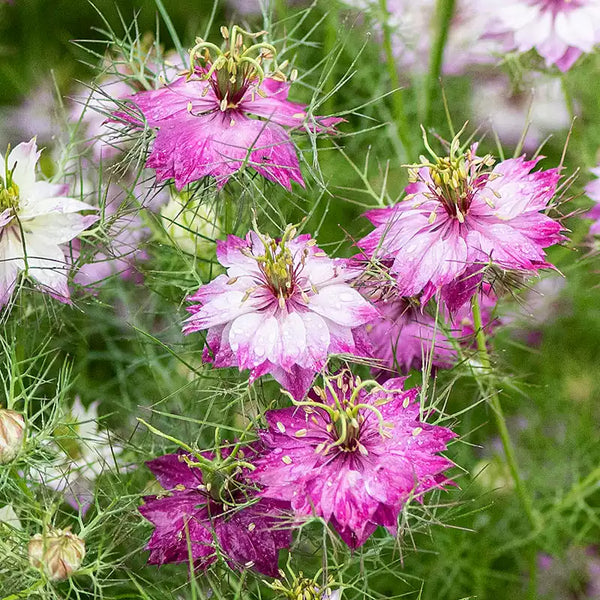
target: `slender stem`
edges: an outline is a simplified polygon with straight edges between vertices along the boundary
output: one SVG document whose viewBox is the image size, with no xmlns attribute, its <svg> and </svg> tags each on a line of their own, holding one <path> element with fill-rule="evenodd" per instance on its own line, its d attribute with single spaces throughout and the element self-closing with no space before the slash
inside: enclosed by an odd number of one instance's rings
<svg viewBox="0 0 600 600">
<path fill-rule="evenodd" d="M 529 577 L 527 594 L 528 600 L 536 600 L 538 597 L 537 589 L 538 587 L 538 570 L 537 566 L 538 554 L 534 545 L 530 549 L 529 564 Z"/>
<path fill-rule="evenodd" d="M 398 135 L 409 160 L 413 158 L 413 145 L 407 122 L 403 94 L 398 73 L 396 61 L 394 57 L 392 45 L 392 29 L 389 23 L 389 13 L 386 0 L 379 0 L 379 4 L 383 15 L 383 43 L 386 59 L 386 64 L 392 88 L 394 90 L 393 99 L 393 115 Z"/>
<path fill-rule="evenodd" d="M 337 6 L 334 2 L 330 7 L 327 13 L 325 24 L 323 47 L 326 56 L 332 56 L 336 48 L 338 41 L 339 19 L 339 11 Z M 335 65 L 333 62 L 330 71 L 326 80 L 324 81 L 322 93 L 326 96 L 334 87 L 335 73 L 334 75 Z M 323 108 L 324 114 L 333 114 L 335 111 L 335 100 L 333 95 L 326 100 Z"/>
<path fill-rule="evenodd" d="M 44 580 L 40 579 L 32 585 L 26 589 L 21 591 L 2 598 L 2 600 L 16 600 L 25 599 L 30 597 L 30 593 L 38 589 L 44 585 Z"/>
<path fill-rule="evenodd" d="M 441 73 L 442 69 L 444 51 L 448 37 L 451 22 L 454 12 L 455 4 L 455 0 L 438 0 L 436 10 L 436 36 L 433 44 L 431 48 L 428 73 L 426 81 L 423 116 L 423 121 L 426 128 L 430 123 L 433 100 Z"/>
<path fill-rule="evenodd" d="M 514 450 L 496 387 L 494 384 L 490 358 L 487 348 L 485 332 L 483 326 L 479 298 L 479 294 L 474 294 L 472 301 L 473 322 L 476 335 L 476 341 L 480 362 L 488 377 L 488 396 L 500 435 L 507 463 L 518 495 L 521 501 L 524 510 L 533 528 L 537 530 L 538 520 L 533 508 L 529 495 L 520 476 Z"/>
</svg>

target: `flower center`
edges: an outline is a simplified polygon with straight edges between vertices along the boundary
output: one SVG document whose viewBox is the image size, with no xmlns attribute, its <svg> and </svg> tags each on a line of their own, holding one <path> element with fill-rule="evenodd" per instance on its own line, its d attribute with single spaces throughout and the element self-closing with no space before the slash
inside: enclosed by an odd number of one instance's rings
<svg viewBox="0 0 600 600">
<path fill-rule="evenodd" d="M 278 299 L 282 309 L 285 306 L 286 300 L 290 298 L 294 291 L 295 285 L 295 281 L 293 259 L 292 255 L 286 243 L 295 235 L 296 231 L 294 227 L 291 226 L 286 229 L 281 240 L 277 241 L 267 236 L 261 239 L 264 246 L 265 252 L 262 256 L 255 257 L 263 274 L 266 285 Z"/>
<path fill-rule="evenodd" d="M 287 600 L 323 600 L 330 597 L 332 590 L 328 587 L 335 583 L 331 575 L 324 587 L 313 579 L 308 579 L 304 577 L 302 572 L 299 572 L 297 576 L 293 573 L 288 565 L 288 570 L 292 576 L 291 581 L 287 581 L 276 580 L 267 584 L 272 590 L 278 592 L 278 598 L 284 598 Z"/>
<path fill-rule="evenodd" d="M 0 212 L 4 212 L 5 210 L 10 209 L 15 213 L 19 207 L 19 189 L 17 185 L 13 180 L 13 175 L 16 164 L 12 171 L 8 171 L 8 165 L 6 162 L 4 177 L 0 176 Z M 8 157 L 10 151 L 10 147 L 5 156 Z"/>
<path fill-rule="evenodd" d="M 327 397 L 326 391 L 316 386 L 312 390 L 323 403 L 305 402 L 294 404 L 321 408 L 329 414 L 331 421 L 327 426 L 327 430 L 334 440 L 331 444 L 322 443 L 314 450 L 325 455 L 333 449 L 348 453 L 359 453 L 365 456 L 369 454 L 367 447 L 363 443 L 371 434 L 365 435 L 365 423 L 370 412 L 378 423 L 378 433 L 383 437 L 389 437 L 389 430 L 393 425 L 384 421 L 382 414 L 375 405 L 363 402 L 361 393 L 368 387 L 381 387 L 374 381 L 363 381 L 350 375 L 345 370 L 336 376 L 325 380 L 328 391 L 335 401 L 335 406 L 330 406 Z M 387 398 L 382 403 L 388 402 Z"/>
<path fill-rule="evenodd" d="M 285 308 L 288 300 L 293 296 L 299 294 L 306 305 L 310 301 L 306 292 L 298 286 L 298 279 L 309 253 L 308 247 L 304 248 L 299 261 L 295 261 L 287 243 L 296 236 L 297 230 L 295 225 L 288 225 L 285 230 L 280 240 L 275 240 L 266 235 L 261 235 L 256 228 L 256 233 L 264 247 L 264 254 L 259 256 L 253 255 L 249 249 L 246 254 L 257 261 L 262 274 L 263 283 L 278 300 L 281 309 Z M 315 241 L 309 240 L 306 245 L 313 245 Z"/>
<path fill-rule="evenodd" d="M 476 155 L 473 149 L 469 148 L 465 151 L 460 150 L 458 135 L 452 141 L 449 155 L 445 157 L 438 157 L 430 147 L 424 134 L 424 141 L 427 149 L 432 157 L 432 161 L 421 155 L 421 164 L 410 165 L 409 179 L 412 183 L 419 182 L 424 183 L 429 189 L 430 193 L 424 195 L 438 200 L 445 210 L 447 215 L 463 223 L 477 192 L 484 188 L 492 176 L 490 170 L 495 161 L 491 155 L 480 157 Z M 427 168 L 430 176 L 430 181 L 423 178 L 421 171 L 423 167 Z M 430 223 L 434 223 L 436 216 L 435 209 L 430 216 Z"/>
<path fill-rule="evenodd" d="M 190 51 L 190 66 L 189 77 L 196 73 L 201 72 L 201 79 L 208 81 L 220 103 L 220 109 L 224 111 L 238 108 L 249 89 L 253 89 L 257 94 L 265 96 L 259 86 L 266 76 L 263 65 L 265 60 L 270 60 L 275 57 L 276 51 L 272 45 L 265 42 L 254 43 L 247 46 L 244 39 L 256 40 L 259 36 L 263 36 L 267 32 L 250 33 L 236 25 L 230 30 L 226 27 L 221 27 L 221 33 L 228 48 L 224 51 L 214 44 L 200 38 L 196 38 L 196 44 Z M 282 81 L 286 80 L 285 76 L 279 69 L 268 77 Z"/>
</svg>

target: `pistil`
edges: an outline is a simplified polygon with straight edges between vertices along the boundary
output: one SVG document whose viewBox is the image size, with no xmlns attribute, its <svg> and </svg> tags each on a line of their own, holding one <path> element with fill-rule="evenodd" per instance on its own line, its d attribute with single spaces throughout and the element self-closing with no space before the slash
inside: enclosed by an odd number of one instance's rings
<svg viewBox="0 0 600 600">
<path fill-rule="evenodd" d="M 420 157 L 422 163 L 410 165 L 409 176 L 410 181 L 424 183 L 429 187 L 430 193 L 425 195 L 438 201 L 450 217 L 457 219 L 460 224 L 464 223 L 475 195 L 490 180 L 491 174 L 490 170 L 495 161 L 490 154 L 480 157 L 476 156 L 473 150 L 469 148 L 465 151 L 461 150 L 459 137 L 463 130 L 451 141 L 449 156 L 440 157 L 430 148 L 424 129 L 423 136 L 425 146 L 432 158 L 431 160 L 424 156 Z M 424 167 L 428 169 L 431 181 L 424 180 L 419 170 Z M 429 218 L 430 225 L 435 222 L 436 213 L 434 209 Z"/>
<path fill-rule="evenodd" d="M 13 180 L 13 174 L 17 164 L 9 171 L 7 162 L 6 161 L 4 177 L 0 176 L 0 213 L 10 208 L 14 211 L 18 210 L 19 204 L 19 188 Z M 10 152 L 10 145 L 7 150 L 6 156 L 8 156 Z"/>
<path fill-rule="evenodd" d="M 266 34 L 265 30 L 255 33 L 248 32 L 236 25 L 230 30 L 226 27 L 221 27 L 221 33 L 229 48 L 225 51 L 212 43 L 197 37 L 195 46 L 190 50 L 190 63 L 189 78 L 197 73 L 196 62 L 203 72 L 201 79 L 208 81 L 220 103 L 220 110 L 224 112 L 231 109 L 236 109 L 244 98 L 248 90 L 253 89 L 258 95 L 265 96 L 260 87 L 266 76 L 263 65 L 264 61 L 273 59 L 276 53 L 274 46 L 265 42 L 254 43 L 248 46 L 244 43 L 245 38 L 253 40 Z M 268 75 L 275 80 L 285 81 L 286 77 L 279 69 Z"/>
</svg>

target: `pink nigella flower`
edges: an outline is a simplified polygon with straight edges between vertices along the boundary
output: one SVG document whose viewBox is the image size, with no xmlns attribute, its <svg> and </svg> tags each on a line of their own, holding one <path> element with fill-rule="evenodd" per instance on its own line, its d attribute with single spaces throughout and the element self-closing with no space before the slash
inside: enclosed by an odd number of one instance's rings
<svg viewBox="0 0 600 600">
<path fill-rule="evenodd" d="M 489 156 L 477 157 L 475 145 L 464 154 L 458 154 L 456 139 L 447 158 L 434 157 L 434 162 L 411 169 L 411 184 L 406 188 L 407 198 L 402 202 L 389 208 L 371 210 L 365 215 L 377 228 L 358 243 L 368 255 L 392 262 L 391 273 L 397 281 L 399 295 L 408 297 L 423 294 L 422 305 L 439 290 L 451 310 L 456 310 L 473 295 L 486 265 L 493 264 L 503 270 L 533 272 L 553 266 L 546 262 L 544 248 L 562 241 L 561 224 L 544 214 L 556 191 L 559 176 L 558 169 L 531 172 L 540 159 L 527 161 L 523 158 L 505 160 L 492 168 L 494 160 Z"/>
<path fill-rule="evenodd" d="M 504 2 L 489 2 L 487 9 L 490 19 L 488 34 L 503 39 L 505 51 L 525 52 L 535 48 L 549 66 L 554 64 L 563 72 L 569 70 L 581 54 L 591 52 L 600 40 L 600 0 L 508 0 Z"/>
<path fill-rule="evenodd" d="M 443 485 L 448 481 L 442 473 L 453 465 L 446 457 L 438 455 L 455 435 L 448 428 L 422 423 L 416 389 L 402 390 L 403 379 L 391 379 L 370 391 L 345 371 L 327 381 L 326 391 L 315 388 L 316 401 L 302 402 L 294 407 L 267 411 L 266 416 L 269 428 L 260 435 L 267 450 L 256 462 L 251 478 L 264 486 L 263 497 L 290 502 L 293 510 L 300 515 L 315 514 L 330 522 L 349 546 L 354 548 L 363 544 L 379 525 L 385 526 L 392 534 L 396 533 L 398 514 L 411 498 L 421 498 L 426 491 Z"/>
<path fill-rule="evenodd" d="M 197 457 L 185 454 L 169 454 L 147 462 L 148 466 L 163 487 L 170 494 L 145 497 L 145 503 L 138 510 L 156 527 L 146 548 L 150 551 L 149 563 L 160 565 L 166 563 L 188 562 L 190 555 L 197 568 L 204 569 L 217 560 L 217 547 L 232 568 L 240 570 L 252 568 L 259 572 L 272 577 L 278 577 L 278 550 L 291 546 L 291 530 L 283 526 L 282 502 L 257 499 L 254 485 L 246 480 L 247 469 L 243 469 L 243 473 L 226 479 L 228 484 L 219 489 L 215 486 L 207 486 Z M 205 457 L 211 459 L 212 455 L 206 452 Z M 243 449 L 237 456 L 243 458 Z"/>
<path fill-rule="evenodd" d="M 223 36 L 231 45 L 225 54 L 213 45 L 200 39 L 191 52 L 191 70 L 171 83 L 157 90 L 141 92 L 132 97 L 149 127 L 158 129 L 147 166 L 155 169 L 158 181 L 174 178 L 177 189 L 208 176 L 215 177 L 219 186 L 224 185 L 231 175 L 247 164 L 268 179 L 290 189 L 292 180 L 304 185 L 295 148 L 286 128 L 297 128 L 303 125 L 307 117 L 304 105 L 293 103 L 287 100 L 289 86 L 280 70 L 269 76 L 264 75 L 263 62 L 273 57 L 275 49 L 267 43 L 258 43 L 248 48 L 243 43 L 243 36 L 254 39 L 264 33 L 250 34 L 235 26 L 230 31 L 222 27 Z M 318 131 L 338 123 L 343 119 L 321 119 L 312 129 Z M 143 125 L 136 116 L 120 114 L 121 118 L 137 126 Z M 212 57 L 209 50 L 218 54 Z"/>
<path fill-rule="evenodd" d="M 41 154 L 33 138 L 30 142 L 20 144 L 4 157 L 0 156 L 0 307 L 6 304 L 14 289 L 20 271 L 31 277 L 40 285 L 42 290 L 62 302 L 68 303 L 70 296 L 67 280 L 68 267 L 62 245 L 70 241 L 97 220 L 97 216 L 83 216 L 78 212 L 94 210 L 91 206 L 73 198 L 66 197 L 68 186 L 36 180 L 35 168 Z"/>
<path fill-rule="evenodd" d="M 368 337 L 373 349 L 372 356 L 382 362 L 381 367 L 392 372 L 406 373 L 411 369 L 421 369 L 423 362 L 430 362 L 433 367 L 450 368 L 458 359 L 454 344 L 448 335 L 453 336 L 456 344 L 466 347 L 471 345 L 475 335 L 470 304 L 464 304 L 452 315 L 441 307 L 437 322 L 435 316 L 418 308 L 407 299 L 397 297 L 380 301 L 375 304 L 381 313 L 378 318 L 366 326 Z M 496 297 L 488 284 L 484 284 L 485 293 L 480 293 L 480 303 L 484 326 L 489 334 L 495 323 L 491 315 L 496 303 Z M 447 329 L 444 333 L 444 320 Z"/>
<path fill-rule="evenodd" d="M 360 326 L 374 319 L 378 312 L 347 282 L 357 275 L 345 259 L 331 259 L 317 247 L 308 234 L 295 237 L 295 229 L 289 226 L 280 242 L 250 231 L 245 240 L 230 235 L 225 242 L 217 241 L 217 258 L 227 271 L 189 297 L 190 302 L 199 302 L 189 308 L 191 314 L 184 326 L 184 333 L 209 329 L 203 359 L 219 367 L 237 366 L 241 370 L 250 368 L 250 382 L 268 372 L 297 399 L 302 398 L 310 386 L 316 373 L 323 368 L 330 354 L 368 355 Z"/>
<path fill-rule="evenodd" d="M 375 19 L 376 32 L 381 33 L 383 20 L 391 28 L 393 49 L 401 76 L 411 73 L 427 73 L 430 50 L 434 37 L 437 23 L 436 14 L 436 0 L 387 0 L 385 6 L 387 14 L 383 14 L 380 0 L 346 0 L 345 4 L 361 10 L 370 12 Z M 487 26 L 487 15 L 482 6 L 482 0 L 457 0 L 444 51 L 442 70 L 446 75 L 459 75 L 476 65 L 494 63 L 494 55 L 498 49 L 498 41 L 491 39 L 480 39 Z"/>
<path fill-rule="evenodd" d="M 588 183 L 585 188 L 585 191 L 589 198 L 593 200 L 596 203 L 585 216 L 590 219 L 594 220 L 590 228 L 590 235 L 600 235 L 600 165 L 590 170 L 597 178 Z"/>
<path fill-rule="evenodd" d="M 567 130 L 572 120 L 566 103 L 561 79 L 537 72 L 528 72 L 528 78 L 519 89 L 512 91 L 510 78 L 504 74 L 490 72 L 491 77 L 478 77 L 473 80 L 474 89 L 471 98 L 471 110 L 474 116 L 474 122 L 491 128 L 503 144 L 515 147 L 520 141 L 527 127 L 526 137 L 523 141 L 523 148 L 528 152 L 535 152 L 548 136 L 562 130 Z"/>
</svg>

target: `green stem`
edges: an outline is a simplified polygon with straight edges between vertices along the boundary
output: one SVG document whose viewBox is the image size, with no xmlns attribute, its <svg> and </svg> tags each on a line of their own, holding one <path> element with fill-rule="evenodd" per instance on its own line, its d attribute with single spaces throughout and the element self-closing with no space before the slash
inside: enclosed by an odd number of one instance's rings
<svg viewBox="0 0 600 600">
<path fill-rule="evenodd" d="M 404 104 L 404 99 L 398 74 L 397 65 L 393 54 L 392 41 L 392 29 L 389 23 L 389 15 L 386 0 L 379 0 L 379 4 L 383 15 L 383 43 L 386 59 L 386 63 L 392 89 L 394 90 L 393 96 L 393 115 L 395 122 L 397 133 L 403 146 L 409 160 L 413 158 L 413 146 L 407 122 Z"/>
<path fill-rule="evenodd" d="M 339 19 L 339 13 L 337 5 L 333 4 L 328 10 L 325 22 L 324 40 L 323 44 L 325 56 L 332 56 L 336 48 L 338 41 Z M 332 61 L 331 69 L 326 80 L 323 85 L 323 93 L 326 97 L 334 87 L 335 76 L 334 75 L 335 65 Z M 335 110 L 335 100 L 333 94 L 325 103 L 323 108 L 324 114 L 334 114 Z"/>
<path fill-rule="evenodd" d="M 538 520 L 533 508 L 529 495 L 520 476 L 514 450 L 497 390 L 494 384 L 490 358 L 487 348 L 485 332 L 483 326 L 479 298 L 479 294 L 474 294 L 472 302 L 473 323 L 476 334 L 476 341 L 480 362 L 488 377 L 487 396 L 494 415 L 501 439 L 506 459 L 516 490 L 526 514 L 533 528 L 537 530 Z"/>
<path fill-rule="evenodd" d="M 537 589 L 538 587 L 538 570 L 537 565 L 538 555 L 536 547 L 532 546 L 530 550 L 529 563 L 529 577 L 527 594 L 528 600 L 536 600 L 538 597 Z"/>
<path fill-rule="evenodd" d="M 2 598 L 1 600 L 22 600 L 30 597 L 30 593 L 38 589 L 44 585 L 44 580 L 40 579 L 31 586 L 26 589 L 11 595 Z"/>
<path fill-rule="evenodd" d="M 431 48 L 428 73 L 426 81 L 423 116 L 423 122 L 426 127 L 430 125 L 433 100 L 438 84 L 442 69 L 444 51 L 448 37 L 451 22 L 454 12 L 455 4 L 455 0 L 438 0 L 436 10 L 436 36 L 433 44 Z"/>
</svg>

